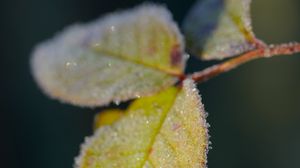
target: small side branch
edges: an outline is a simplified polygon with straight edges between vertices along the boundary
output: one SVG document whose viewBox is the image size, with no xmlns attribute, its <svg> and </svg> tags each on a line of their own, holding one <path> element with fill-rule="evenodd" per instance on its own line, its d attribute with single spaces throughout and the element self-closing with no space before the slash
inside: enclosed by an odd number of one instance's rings
<svg viewBox="0 0 300 168">
<path fill-rule="evenodd" d="M 231 59 L 222 63 L 215 65 L 214 65 L 203 70 L 192 74 L 190 76 L 195 82 L 200 83 L 204 82 L 218 75 L 231 70 L 245 63 L 258 58 L 266 58 L 279 55 L 289 55 L 293 54 L 298 53 L 300 52 L 300 43 L 287 43 L 289 44 L 271 45 L 267 46 L 263 46 L 257 49 L 248 52 L 240 56 Z"/>
</svg>

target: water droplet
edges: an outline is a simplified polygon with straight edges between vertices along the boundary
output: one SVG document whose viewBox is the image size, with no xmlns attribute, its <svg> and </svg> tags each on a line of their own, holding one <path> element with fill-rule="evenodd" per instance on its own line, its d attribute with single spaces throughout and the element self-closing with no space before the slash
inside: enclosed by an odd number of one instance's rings
<svg viewBox="0 0 300 168">
<path fill-rule="evenodd" d="M 266 49 L 264 53 L 264 57 L 268 58 L 271 57 L 271 53 L 270 49 Z"/>
<path fill-rule="evenodd" d="M 138 94 L 135 94 L 136 99 L 137 98 L 138 98 L 142 97 Z"/>
<path fill-rule="evenodd" d="M 135 159 L 138 161 L 141 159 L 138 157 Z"/>
<path fill-rule="evenodd" d="M 183 55 L 185 60 L 189 59 L 190 57 L 191 56 L 187 53 L 186 53 Z"/>
<path fill-rule="evenodd" d="M 100 47 L 100 43 L 97 43 L 93 44 L 93 48 L 94 47 L 97 48 L 95 47 Z"/>
<path fill-rule="evenodd" d="M 142 72 L 137 72 L 137 77 L 142 78 L 144 77 L 144 73 Z"/>
<path fill-rule="evenodd" d="M 206 123 L 206 127 L 209 128 L 211 127 L 209 123 Z"/>
<path fill-rule="evenodd" d="M 118 106 L 119 104 L 120 106 L 120 100 L 114 100 L 114 104 Z"/>
<path fill-rule="evenodd" d="M 113 32 L 116 30 L 115 26 L 113 25 L 111 26 L 110 27 L 110 31 Z"/>
<path fill-rule="evenodd" d="M 65 63 L 65 67 L 66 69 L 70 69 L 76 67 L 77 65 L 77 63 L 72 61 L 69 61 Z"/>
<path fill-rule="evenodd" d="M 197 92 L 198 91 L 197 88 L 192 88 L 192 92 Z"/>
</svg>

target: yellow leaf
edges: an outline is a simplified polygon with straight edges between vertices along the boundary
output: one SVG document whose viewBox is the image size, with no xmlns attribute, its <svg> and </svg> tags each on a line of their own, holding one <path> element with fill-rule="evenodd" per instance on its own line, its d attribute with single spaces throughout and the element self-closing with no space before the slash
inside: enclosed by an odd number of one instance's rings
<svg viewBox="0 0 300 168">
<path fill-rule="evenodd" d="M 113 109 L 111 110 L 107 110 L 100 113 L 95 116 L 94 127 L 95 130 L 101 126 L 105 125 L 109 125 L 116 121 L 122 116 L 124 115 L 124 112 L 121 110 L 117 109 Z"/>
<path fill-rule="evenodd" d="M 80 155 L 76 160 L 76 168 L 149 168 L 153 167 L 174 168 L 180 167 L 185 168 L 202 168 L 206 167 L 206 156 L 208 144 L 208 136 L 206 120 L 205 119 L 206 115 L 199 96 L 192 80 L 186 79 L 181 89 L 173 87 L 150 97 L 144 97 L 137 100 L 128 108 L 124 116 L 117 121 L 108 126 L 103 126 L 98 129 L 92 137 L 88 138 L 82 147 Z"/>
<path fill-rule="evenodd" d="M 205 60 L 220 59 L 235 56 L 256 48 L 261 42 L 257 40 L 252 30 L 250 14 L 250 6 L 251 0 L 201 0 L 196 3 L 186 17 L 183 28 L 186 36 L 188 50 Z"/>
<path fill-rule="evenodd" d="M 37 46 L 33 54 L 31 62 L 33 75 L 40 86 L 48 95 L 61 101 L 83 106 L 95 106 L 106 105 L 113 101 L 117 103 L 138 97 L 152 94 L 174 84 L 183 73 L 185 62 L 183 55 L 184 46 L 182 42 L 182 37 L 168 10 L 161 6 L 148 4 L 142 5 L 130 10 L 112 13 L 91 23 L 83 24 L 77 24 L 69 27 L 51 39 Z"/>
</svg>

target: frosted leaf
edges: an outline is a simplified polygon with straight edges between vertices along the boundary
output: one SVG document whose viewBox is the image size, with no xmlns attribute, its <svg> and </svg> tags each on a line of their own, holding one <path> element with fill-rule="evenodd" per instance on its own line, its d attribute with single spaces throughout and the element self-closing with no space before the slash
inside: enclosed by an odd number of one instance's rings
<svg viewBox="0 0 300 168">
<path fill-rule="evenodd" d="M 90 23 L 73 25 L 67 28 L 53 38 L 37 46 L 33 54 L 31 62 L 32 70 L 34 77 L 43 90 L 49 95 L 62 101 L 83 106 L 95 106 L 104 105 L 113 102 L 118 103 L 130 99 L 151 94 L 169 86 L 175 83 L 184 70 L 185 61 L 183 51 L 182 38 L 175 23 L 174 23 L 168 10 L 158 5 L 145 4 L 130 10 L 113 13 Z"/>
<path fill-rule="evenodd" d="M 106 168 L 126 168 L 155 167 L 172 168 L 177 167 L 202 168 L 206 168 L 206 156 L 208 148 L 208 136 L 206 120 L 206 115 L 200 98 L 192 80 L 188 79 L 184 81 L 182 89 L 172 87 L 155 95 L 141 98 L 133 102 L 126 112 L 125 115 L 110 125 L 100 127 L 92 137 L 87 138 L 81 149 L 80 155 L 76 160 L 75 168 L 95 168 L 99 167 Z"/>
<path fill-rule="evenodd" d="M 251 0 L 204 0 L 202 1 L 198 1 L 193 7 L 185 19 L 183 27 L 187 42 L 187 46 L 191 53 L 196 55 L 205 60 L 217 59 L 221 59 L 234 56 L 256 48 L 260 43 L 260 41 L 256 39 L 252 31 L 250 13 L 250 6 Z"/>
</svg>

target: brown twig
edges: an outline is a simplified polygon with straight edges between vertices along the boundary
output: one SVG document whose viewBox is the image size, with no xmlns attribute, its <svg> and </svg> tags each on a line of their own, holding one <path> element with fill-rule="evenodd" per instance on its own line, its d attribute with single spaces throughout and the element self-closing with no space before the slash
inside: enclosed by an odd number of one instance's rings
<svg viewBox="0 0 300 168">
<path fill-rule="evenodd" d="M 203 70 L 192 74 L 190 76 L 195 82 L 200 83 L 204 82 L 218 75 L 233 69 L 245 63 L 258 58 L 266 58 L 279 55 L 289 55 L 300 52 L 300 43 L 287 43 L 289 44 L 271 45 L 267 46 L 263 46 L 239 56 L 231 59 L 222 63 L 215 65 L 214 65 Z"/>
</svg>

